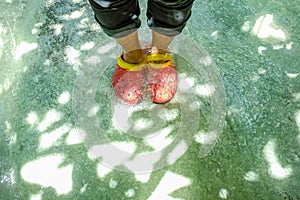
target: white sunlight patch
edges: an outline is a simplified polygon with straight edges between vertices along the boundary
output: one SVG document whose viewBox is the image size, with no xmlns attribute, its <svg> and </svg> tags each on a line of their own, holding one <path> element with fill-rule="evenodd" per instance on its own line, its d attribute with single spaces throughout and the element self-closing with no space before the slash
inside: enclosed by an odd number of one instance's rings
<svg viewBox="0 0 300 200">
<path fill-rule="evenodd" d="M 261 54 L 263 54 L 263 50 L 264 52 L 267 48 L 263 46 L 259 46 L 258 49 L 259 54 L 263 55 Z"/>
<path fill-rule="evenodd" d="M 72 19 L 76 19 L 79 18 L 83 15 L 84 11 L 84 9 L 80 10 L 73 11 L 70 15 L 71 20 Z"/>
<path fill-rule="evenodd" d="M 276 26 L 273 21 L 273 15 L 269 14 L 265 14 L 267 15 L 261 16 L 257 19 L 255 24 L 252 30 L 255 35 L 260 38 L 264 39 L 271 38 L 279 40 L 284 41 L 286 40 L 286 36 L 283 30 L 278 28 L 276 28 Z"/>
<path fill-rule="evenodd" d="M 146 118 L 141 118 L 137 119 L 134 123 L 134 130 L 139 131 L 143 131 L 141 130 L 146 129 L 152 126 L 153 125 L 153 121 Z"/>
<path fill-rule="evenodd" d="M 204 132 L 200 131 L 199 133 L 195 135 L 195 140 L 197 143 L 204 144 L 211 144 L 215 142 L 218 136 L 215 132 Z"/>
<path fill-rule="evenodd" d="M 187 186 L 191 184 L 191 180 L 183 176 L 167 171 L 169 172 L 166 172 L 162 179 L 155 189 L 154 191 L 148 199 L 149 200 L 156 200 L 160 199 L 167 200 L 175 200 L 175 198 L 170 197 L 169 194 L 179 189 Z"/>
<path fill-rule="evenodd" d="M 33 194 L 32 196 L 31 194 L 30 200 L 42 200 L 42 194 Z"/>
<path fill-rule="evenodd" d="M 125 196 L 129 198 L 136 196 L 135 195 L 135 190 L 133 189 L 129 189 L 129 190 L 125 192 Z"/>
<path fill-rule="evenodd" d="M 116 186 L 118 185 L 118 182 L 113 179 L 114 178 L 111 178 L 109 183 L 109 187 L 113 189 L 117 187 Z"/>
<path fill-rule="evenodd" d="M 0 176 L 0 183 L 3 184 L 3 183 L 11 185 L 11 184 L 15 184 L 16 183 L 15 178 L 15 173 L 13 169 L 11 169 L 10 168 L 9 173 L 5 173 L 4 175 Z"/>
<path fill-rule="evenodd" d="M 73 128 L 69 133 L 66 139 L 66 143 L 69 145 L 73 145 L 78 144 L 83 142 L 86 136 L 86 132 L 82 129 L 78 128 Z"/>
<path fill-rule="evenodd" d="M 124 165 L 125 166 L 131 171 L 135 173 L 142 172 L 152 172 L 153 170 L 154 165 L 161 157 L 161 153 L 157 151 L 155 152 L 150 152 L 142 153 L 137 155 L 132 159 L 126 162 Z"/>
<path fill-rule="evenodd" d="M 287 50 L 291 50 L 292 48 L 292 44 L 293 46 L 294 42 L 289 42 L 291 43 L 286 44 L 286 48 Z"/>
<path fill-rule="evenodd" d="M 241 30 L 244 32 L 247 32 L 251 29 L 250 22 L 251 21 L 245 21 L 242 27 L 241 26 Z"/>
<path fill-rule="evenodd" d="M 142 183 L 146 183 L 150 180 L 151 174 L 150 172 L 146 173 L 135 173 L 135 178 L 136 180 L 141 182 Z"/>
<path fill-rule="evenodd" d="M 80 50 L 88 50 L 92 49 L 95 45 L 95 43 L 93 42 L 88 42 L 82 45 L 81 46 Z"/>
<path fill-rule="evenodd" d="M 265 158 L 268 162 L 270 166 L 268 171 L 269 171 L 270 176 L 276 179 L 284 179 L 289 177 L 292 173 L 292 169 L 289 167 L 282 167 L 278 160 L 278 159 L 276 155 L 275 150 L 276 145 L 274 141 L 273 142 L 272 140 L 268 142 L 264 148 L 263 151 Z"/>
<path fill-rule="evenodd" d="M 77 10 L 72 12 L 72 13 L 65 15 L 59 17 L 59 19 L 64 20 L 71 20 L 80 18 L 83 14 L 84 13 L 84 9 L 80 9 L 82 10 Z"/>
<path fill-rule="evenodd" d="M 156 150 L 160 150 L 164 148 L 173 142 L 173 139 L 167 136 L 173 131 L 174 127 L 170 126 L 167 127 L 162 129 L 150 135 L 146 138 L 145 137 L 145 142 Z"/>
<path fill-rule="evenodd" d="M 114 170 L 112 168 L 105 165 L 101 163 L 100 162 L 97 166 L 97 173 L 100 178 L 103 178 L 112 171 Z"/>
<path fill-rule="evenodd" d="M 206 84 L 202 85 L 200 85 L 195 88 L 195 92 L 199 95 L 202 96 L 210 96 L 215 92 L 215 88 L 212 85 Z"/>
<path fill-rule="evenodd" d="M 244 179 L 251 182 L 258 181 L 259 180 L 259 176 L 256 172 L 250 171 L 246 173 L 244 177 Z"/>
<path fill-rule="evenodd" d="M 218 31 L 214 31 L 213 34 L 212 32 L 210 36 L 215 39 L 217 39 L 218 35 Z"/>
<path fill-rule="evenodd" d="M 49 127 L 62 118 L 63 114 L 58 111 L 54 109 L 52 109 L 48 111 L 44 118 L 42 122 L 40 122 L 37 128 L 40 132 L 42 132 L 48 129 L 48 127 Z"/>
<path fill-rule="evenodd" d="M 211 65 L 213 61 L 211 56 L 207 55 L 204 59 L 201 60 L 201 64 L 202 63 L 207 66 L 210 66 Z"/>
<path fill-rule="evenodd" d="M 54 1 L 56 0 L 47 0 L 46 3 L 46 7 L 50 7 L 50 6 L 54 5 Z"/>
<path fill-rule="evenodd" d="M 295 115 L 296 123 L 299 129 L 300 132 L 300 110 L 298 110 Z"/>
<path fill-rule="evenodd" d="M 58 35 L 61 34 L 62 30 L 62 28 L 65 26 L 62 24 L 52 24 L 51 26 L 50 24 L 50 29 L 51 27 L 54 31 L 54 35 Z"/>
<path fill-rule="evenodd" d="M 124 131 L 125 131 L 129 130 L 130 126 L 129 125 L 130 112 L 128 107 L 123 105 L 119 103 L 116 103 L 113 110 L 112 123 L 115 128 L 120 129 Z"/>
<path fill-rule="evenodd" d="M 285 48 L 284 47 L 284 45 L 273 45 L 273 50 L 277 50 Z"/>
<path fill-rule="evenodd" d="M 71 165 L 64 166 L 60 166 L 63 162 L 64 159 L 62 155 L 56 154 L 58 155 L 49 155 L 27 163 L 22 167 L 21 172 L 21 177 L 26 181 L 33 184 L 38 184 L 44 187 L 52 187 L 56 191 L 58 195 L 66 194 L 72 191 L 73 184 L 72 179 L 72 174 L 73 166 Z"/>
<path fill-rule="evenodd" d="M 101 60 L 99 56 L 91 56 L 86 59 L 86 63 L 88 63 L 94 65 L 100 64 Z"/>
<path fill-rule="evenodd" d="M 84 186 L 80 189 L 80 193 L 83 194 L 85 192 L 88 185 L 89 184 L 84 184 Z"/>
<path fill-rule="evenodd" d="M 169 154 L 167 158 L 167 162 L 171 164 L 172 163 L 174 162 L 183 155 L 186 151 L 188 147 L 186 143 L 183 141 L 181 141 Z"/>
<path fill-rule="evenodd" d="M 37 114 L 35 113 L 37 112 L 31 112 L 29 113 L 28 114 L 26 120 L 27 123 L 31 125 L 35 124 L 37 122 L 38 118 Z"/>
<path fill-rule="evenodd" d="M 285 71 L 286 75 L 290 78 L 295 78 L 299 76 L 299 73 L 289 73 Z"/>
<path fill-rule="evenodd" d="M 51 60 L 47 59 L 44 61 L 44 65 L 49 66 L 50 65 L 50 61 Z"/>
<path fill-rule="evenodd" d="M 223 190 L 222 188 L 219 192 L 219 197 L 222 199 L 227 199 L 228 195 L 228 190 L 223 188 Z"/>
<path fill-rule="evenodd" d="M 157 114 L 161 120 L 169 122 L 175 120 L 178 116 L 179 118 L 180 113 L 179 109 L 176 108 L 172 109 L 169 110 L 169 109 L 162 108 L 158 110 L 158 114 Z"/>
<path fill-rule="evenodd" d="M 76 26 L 80 29 L 85 29 L 89 27 L 87 26 L 91 23 L 90 22 L 89 18 L 83 18 L 79 21 L 81 22 Z"/>
<path fill-rule="evenodd" d="M 95 159 L 101 157 L 101 162 L 103 163 L 99 163 L 97 167 L 98 176 L 101 178 L 105 177 L 108 173 L 112 171 L 112 168 L 118 165 L 121 165 L 126 160 L 130 157 L 131 157 L 137 146 L 133 143 L 123 142 L 115 142 L 113 143 L 100 145 L 96 145 L 90 148 L 88 154 L 89 158 L 91 159 Z"/>
<path fill-rule="evenodd" d="M 113 163 L 119 164 L 122 162 L 119 162 L 128 158 L 123 158 L 122 155 L 121 155 L 117 153 L 124 153 L 123 155 L 127 155 L 127 153 L 132 154 L 135 150 L 136 146 L 135 143 L 129 142 L 111 142 L 113 143 L 98 145 L 92 146 L 89 150 L 89 157 L 92 159 L 100 157 L 102 157 L 103 162 L 108 161 L 114 161 Z"/>
<path fill-rule="evenodd" d="M 10 122 L 9 121 L 5 121 L 5 124 L 6 130 L 4 131 L 9 132 L 10 132 L 12 127 Z"/>
<path fill-rule="evenodd" d="M 58 98 L 58 103 L 61 104 L 65 104 L 69 102 L 70 100 L 70 93 L 67 91 L 63 92 Z"/>
<path fill-rule="evenodd" d="M 294 94 L 293 95 L 295 101 L 300 101 L 300 93 L 296 93 Z M 300 130 L 300 129 L 299 128 L 299 130 Z"/>
<path fill-rule="evenodd" d="M 80 51 L 76 50 L 75 48 L 71 46 L 67 46 L 65 50 L 65 60 L 71 65 L 75 65 L 75 68 L 73 67 L 74 70 L 76 70 L 76 66 L 80 65 L 79 58 L 80 54 L 81 55 Z"/>
<path fill-rule="evenodd" d="M 14 57 L 17 61 L 18 60 L 25 54 L 37 48 L 38 46 L 38 44 L 36 43 L 27 43 L 29 42 L 22 41 L 16 48 L 14 52 Z"/>
<path fill-rule="evenodd" d="M 178 88 L 182 90 L 187 90 L 191 88 L 195 85 L 195 79 L 190 77 L 181 77 L 183 78 L 179 78 Z"/>
<path fill-rule="evenodd" d="M 39 148 L 43 149 L 51 147 L 54 143 L 58 140 L 71 129 L 71 125 L 69 124 L 65 124 L 63 125 L 49 133 L 45 133 L 40 137 L 40 141 Z"/>
<path fill-rule="evenodd" d="M 107 44 L 103 46 L 100 47 L 97 51 L 97 53 L 101 54 L 105 54 L 106 53 L 116 46 L 116 44 L 114 43 L 111 43 Z"/>
<path fill-rule="evenodd" d="M 3 88 L 5 91 L 9 90 L 10 86 L 11 88 L 12 83 L 9 79 L 5 79 L 4 83 L 3 84 Z"/>
<path fill-rule="evenodd" d="M 256 71 L 258 71 L 258 74 L 264 74 L 268 71 L 263 68 L 260 68 Z"/>
<path fill-rule="evenodd" d="M 99 106 L 96 105 L 94 106 L 88 111 L 87 116 L 91 118 L 96 116 L 99 110 Z"/>
</svg>

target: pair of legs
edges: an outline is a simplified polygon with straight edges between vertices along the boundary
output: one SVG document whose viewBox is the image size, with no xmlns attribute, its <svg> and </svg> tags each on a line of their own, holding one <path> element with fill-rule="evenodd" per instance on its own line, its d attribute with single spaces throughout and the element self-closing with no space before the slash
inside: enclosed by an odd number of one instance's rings
<svg viewBox="0 0 300 200">
<path fill-rule="evenodd" d="M 142 55 L 141 47 L 139 42 L 137 29 L 140 27 L 141 23 L 139 19 L 140 11 L 138 0 L 89 0 L 95 14 L 95 18 L 107 35 L 115 38 L 124 50 L 124 60 L 131 63 L 138 63 Z M 152 46 L 158 49 L 167 49 L 172 40 L 176 35 L 180 34 L 191 14 L 191 11 L 193 0 L 148 0 L 147 12 L 148 24 L 152 31 Z"/>
<path fill-rule="evenodd" d="M 152 43 L 151 56 L 147 52 L 143 52 L 139 39 L 137 30 L 141 24 L 139 17 L 140 11 L 138 0 L 89 0 L 95 14 L 95 18 L 107 35 L 115 38 L 119 44 L 123 47 L 124 51 L 123 56 L 119 56 L 114 73 L 112 77 L 112 85 L 117 96 L 127 104 L 136 104 L 145 97 L 144 94 L 146 94 L 146 98 L 150 97 L 154 103 L 165 103 L 172 99 L 176 92 L 178 80 L 175 67 L 172 63 L 171 55 L 165 52 L 171 42 L 176 35 L 180 34 L 191 14 L 191 9 L 193 0 L 147 0 L 147 21 L 148 25 L 152 30 Z M 147 67 L 144 65 L 146 61 Z"/>
<path fill-rule="evenodd" d="M 143 53 L 141 49 L 141 45 L 138 38 L 138 32 L 136 31 L 124 37 L 117 39 L 118 43 L 123 47 L 124 51 L 124 57 L 123 57 L 126 62 L 133 63 L 137 63 L 141 62 L 141 59 L 143 55 Z M 167 49 L 172 40 L 173 40 L 174 36 L 167 36 L 154 31 L 152 31 L 152 41 L 151 46 L 153 47 L 151 53 L 158 53 L 158 49 Z"/>
</svg>

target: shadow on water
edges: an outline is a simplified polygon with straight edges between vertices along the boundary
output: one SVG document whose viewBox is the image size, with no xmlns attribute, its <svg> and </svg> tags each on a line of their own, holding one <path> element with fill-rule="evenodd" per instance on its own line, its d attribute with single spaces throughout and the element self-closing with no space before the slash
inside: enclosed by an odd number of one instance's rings
<svg viewBox="0 0 300 200">
<path fill-rule="evenodd" d="M 195 2 L 193 15 L 184 33 L 194 39 L 206 49 L 219 69 L 226 92 L 226 104 L 227 108 L 226 123 L 218 142 L 209 156 L 199 159 L 201 137 L 196 138 L 186 153 L 170 167 L 153 172 L 148 180 L 129 173 L 114 171 L 103 176 L 99 165 L 100 159 L 92 160 L 87 155 L 88 151 L 76 135 L 71 103 L 74 83 L 83 61 L 96 45 L 106 37 L 93 20 L 92 11 L 85 1 L 36 1 L 30 2 L 8 0 L 0 3 L 4 15 L 0 23 L 1 42 L 0 113 L 0 199 L 122 199 L 126 198 L 145 199 L 162 191 L 164 181 L 172 180 L 175 184 L 160 194 L 176 198 L 195 199 L 201 197 L 208 199 L 300 199 L 299 188 L 300 139 L 299 54 L 300 29 L 299 6 L 296 2 L 284 1 L 225 1 L 217 2 L 209 1 Z M 282 29 L 288 36 L 285 40 L 264 38 L 259 31 L 252 33 L 257 22 L 270 19 L 270 15 L 274 16 L 272 28 L 278 31 Z M 63 180 L 63 186 L 56 183 L 59 179 Z M 48 164 L 48 168 L 40 163 Z"/>
</svg>

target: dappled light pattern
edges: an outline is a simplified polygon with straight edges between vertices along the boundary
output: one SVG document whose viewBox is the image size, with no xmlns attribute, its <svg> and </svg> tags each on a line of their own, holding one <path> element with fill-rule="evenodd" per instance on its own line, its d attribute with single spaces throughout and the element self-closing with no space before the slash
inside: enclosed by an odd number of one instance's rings
<svg viewBox="0 0 300 200">
<path fill-rule="evenodd" d="M 38 46 L 38 44 L 36 43 L 29 43 L 22 41 L 16 48 L 15 52 L 14 53 L 14 58 L 17 60 L 19 60 L 24 54 L 29 52 L 37 48 Z"/>
<path fill-rule="evenodd" d="M 279 28 L 276 28 L 276 24 L 273 21 L 273 15 L 269 14 L 264 15 L 266 16 L 262 16 L 257 19 L 255 24 L 252 30 L 254 34 L 258 37 L 263 39 L 272 38 L 279 40 L 285 41 L 287 37 L 283 30 Z"/>
<path fill-rule="evenodd" d="M 172 192 L 183 187 L 185 187 L 191 184 L 191 180 L 187 178 L 182 176 L 168 171 L 169 172 L 166 172 L 160 182 L 157 186 L 152 194 L 148 199 L 150 200 L 163 199 L 175 199 L 170 196 L 170 195 Z"/>
<path fill-rule="evenodd" d="M 44 187 L 53 187 L 56 191 L 58 195 L 66 194 L 72 191 L 72 172 L 73 166 L 69 165 L 64 167 L 59 167 L 63 161 L 63 157 L 60 155 L 50 155 L 52 156 L 47 156 L 28 163 L 22 168 L 21 173 L 22 178 L 28 182 L 42 185 Z"/>
<path fill-rule="evenodd" d="M 219 197 L 222 199 L 227 199 L 228 195 L 228 190 L 226 189 L 221 189 L 219 192 Z"/>
<path fill-rule="evenodd" d="M 131 172 L 135 174 L 142 173 L 150 173 L 174 163 L 187 152 L 189 146 L 194 140 L 193 135 L 199 132 L 214 135 L 209 142 L 203 142 L 199 157 L 205 157 L 212 149 L 221 133 L 225 116 L 225 96 L 222 85 L 219 80 L 218 73 L 213 65 L 212 60 L 201 48 L 196 46 L 197 53 L 201 61 L 195 60 L 189 55 L 181 57 L 187 47 L 194 45 L 190 39 L 178 37 L 173 41 L 171 49 L 178 53 L 173 55 L 179 81 L 177 91 L 174 97 L 170 102 L 161 105 L 152 103 L 146 97 L 138 105 L 130 106 L 118 101 L 111 87 L 111 74 L 114 69 L 116 54 L 110 39 L 103 41 L 86 60 L 80 70 L 74 86 L 73 106 L 76 126 L 81 127 L 87 132 L 87 137 L 84 142 L 91 158 L 97 158 L 101 159 L 99 166 L 103 171 L 98 170 L 99 176 L 103 177 L 114 169 Z M 114 141 L 122 141 L 121 145 L 130 145 L 135 144 L 135 148 L 129 151 L 125 151 L 117 145 Z M 106 166 L 113 169 L 104 169 Z"/>
<path fill-rule="evenodd" d="M 66 158 L 64 154 L 52 154 L 41 157 L 29 162 L 22 166 L 21 173 L 22 178 L 26 181 L 34 184 L 38 184 L 44 187 L 53 187 L 58 195 L 66 194 L 72 191 L 73 183 L 72 176 L 73 168 L 72 164 L 62 166 L 62 164 Z M 46 150 L 54 146 L 58 146 L 63 144 L 61 141 L 64 135 L 68 135 L 65 142 L 68 145 L 73 145 L 78 144 L 82 142 L 85 136 L 84 130 L 73 128 L 70 123 L 65 123 L 58 127 L 54 129 L 53 126 L 63 120 L 64 114 L 56 109 L 50 109 L 45 115 L 44 117 L 39 120 L 39 117 L 37 113 L 33 111 L 27 114 L 25 121 L 31 126 L 35 126 L 40 135 L 39 140 L 39 144 L 37 149 L 39 153 L 43 153 Z M 61 93 L 57 99 L 57 103 L 64 105 L 68 103 L 70 99 L 70 93 L 66 91 Z M 31 197 L 33 198 L 39 198 L 38 197 Z"/>
<path fill-rule="evenodd" d="M 264 153 L 265 157 L 269 164 L 269 172 L 270 176 L 276 179 L 283 179 L 287 178 L 292 175 L 293 171 L 290 167 L 282 167 L 278 160 L 275 150 L 275 142 L 273 141 L 269 141 L 266 145 L 264 149 Z"/>
<path fill-rule="evenodd" d="M 268 1 L 195 1 L 192 15 L 182 35 L 176 37 L 170 48 L 178 65 L 178 92 L 168 104 L 156 105 L 146 100 L 137 106 L 127 107 L 118 102 L 112 91 L 111 78 L 117 57 L 123 51 L 113 39 L 107 37 L 96 22 L 87 0 L 47 0 L 43 1 L 3 0 L 0 5 L 0 100 L 0 200 L 108 199 L 166 200 L 185 199 L 263 199 L 296 200 L 300 199 L 299 187 L 300 183 L 300 90 L 299 46 L 300 24 L 299 16 L 300 6 L 297 1 L 278 0 Z M 148 42 L 150 35 L 145 14 L 147 1 L 139 1 L 141 8 L 141 20 L 140 39 Z M 183 18 L 181 13 L 175 11 L 173 17 L 179 21 Z M 105 7 L 108 2 L 98 1 Z M 99 144 L 104 136 L 108 139 Z M 87 86 L 78 91 L 79 86 Z M 85 97 L 78 101 L 78 97 Z"/>
</svg>

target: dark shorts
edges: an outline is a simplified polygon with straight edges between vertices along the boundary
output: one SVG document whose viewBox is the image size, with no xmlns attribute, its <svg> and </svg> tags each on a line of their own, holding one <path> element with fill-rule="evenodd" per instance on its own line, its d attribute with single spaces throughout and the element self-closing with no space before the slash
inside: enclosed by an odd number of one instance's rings
<svg viewBox="0 0 300 200">
<path fill-rule="evenodd" d="M 95 18 L 102 28 L 107 35 L 112 37 L 117 38 L 123 37 L 133 32 L 140 27 L 141 23 L 140 18 L 139 20 L 140 10 L 138 0 L 89 0 L 95 14 Z M 192 5 L 194 0 L 148 0 L 147 15 L 147 22 L 149 27 L 155 31 L 162 34 L 169 36 L 174 36 L 181 33 L 191 15 L 191 11 Z"/>
</svg>

